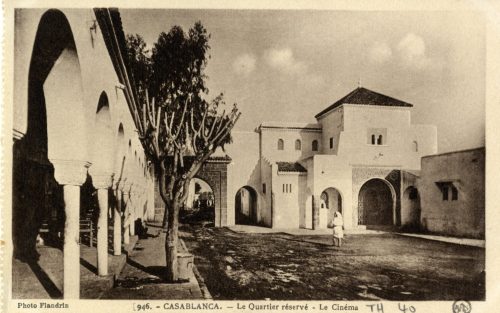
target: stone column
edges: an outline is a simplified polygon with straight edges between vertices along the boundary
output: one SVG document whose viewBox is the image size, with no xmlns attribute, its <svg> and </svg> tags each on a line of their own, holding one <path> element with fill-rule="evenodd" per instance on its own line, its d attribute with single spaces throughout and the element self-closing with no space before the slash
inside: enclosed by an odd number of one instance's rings
<svg viewBox="0 0 500 313">
<path fill-rule="evenodd" d="M 125 207 L 124 216 L 123 237 L 124 244 L 129 244 L 130 242 L 130 218 L 129 214 L 130 206 L 129 208 L 130 196 L 130 190 L 128 186 L 129 185 L 125 185 L 123 191 L 122 196 L 123 194 L 123 203 Z"/>
<path fill-rule="evenodd" d="M 122 191 L 117 187 L 115 191 L 116 193 L 116 200 L 117 202 L 115 206 L 113 217 L 113 254 L 117 256 L 121 255 L 122 233 L 121 213 L 122 203 Z"/>
<path fill-rule="evenodd" d="M 97 229 L 97 263 L 98 273 L 100 276 L 104 276 L 108 275 L 108 211 L 109 207 L 108 202 L 108 191 L 112 184 L 112 175 L 108 174 L 97 175 L 93 175 L 93 184 L 98 193 L 99 215 Z"/>
<path fill-rule="evenodd" d="M 129 202 L 127 206 L 129 207 L 129 213 L 130 219 L 129 230 L 130 236 L 135 236 L 135 228 L 136 210 L 137 202 L 136 204 L 137 199 L 136 194 L 136 187 L 134 186 L 130 193 L 130 198 Z"/>
<path fill-rule="evenodd" d="M 64 299 L 79 299 L 80 295 L 80 258 L 79 235 L 80 199 L 80 186 L 85 182 L 88 168 L 90 164 L 84 161 L 64 160 L 54 160 L 50 160 L 54 167 L 54 174 L 55 178 L 59 184 L 63 185 L 65 210 L 66 218 L 64 232 L 63 261 L 63 271 L 64 275 L 63 282 L 63 289 Z"/>
</svg>

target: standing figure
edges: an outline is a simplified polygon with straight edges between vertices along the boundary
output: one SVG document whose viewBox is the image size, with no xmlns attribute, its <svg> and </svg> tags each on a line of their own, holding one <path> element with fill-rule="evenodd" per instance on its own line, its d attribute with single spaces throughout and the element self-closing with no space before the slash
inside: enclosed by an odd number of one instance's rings
<svg viewBox="0 0 500 313">
<path fill-rule="evenodd" d="M 336 246 L 340 247 L 342 244 L 342 240 L 344 236 L 343 227 L 343 218 L 341 213 L 337 211 L 334 213 L 333 222 L 333 242 L 334 246 Z"/>
</svg>

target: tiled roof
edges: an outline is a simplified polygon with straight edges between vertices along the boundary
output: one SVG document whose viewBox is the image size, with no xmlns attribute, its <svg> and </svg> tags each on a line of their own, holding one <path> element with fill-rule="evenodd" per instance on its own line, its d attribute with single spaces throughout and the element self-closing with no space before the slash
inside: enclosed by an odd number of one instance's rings
<svg viewBox="0 0 500 313">
<path fill-rule="evenodd" d="M 413 105 L 409 103 L 378 93 L 362 87 L 359 87 L 354 90 L 322 111 L 314 117 L 318 118 L 326 113 L 343 104 L 355 104 L 366 105 L 387 106 L 408 107 L 412 107 Z"/>
<path fill-rule="evenodd" d="M 278 166 L 278 171 L 283 172 L 307 172 L 307 170 L 300 164 L 296 162 L 276 162 Z"/>
</svg>

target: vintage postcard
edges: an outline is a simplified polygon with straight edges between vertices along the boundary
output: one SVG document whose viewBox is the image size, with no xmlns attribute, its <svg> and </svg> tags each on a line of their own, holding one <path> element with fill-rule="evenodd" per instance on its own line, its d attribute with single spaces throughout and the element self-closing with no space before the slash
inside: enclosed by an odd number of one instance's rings
<svg viewBox="0 0 500 313">
<path fill-rule="evenodd" d="M 431 1 L 277 2 L 143 2 L 11 1 L 4 3 L 2 150 L 2 309 L 6 312 L 291 312 L 494 312 L 499 301 L 497 231 L 497 181 L 500 177 L 498 125 L 500 96 L 500 7 L 498 1 Z"/>
</svg>

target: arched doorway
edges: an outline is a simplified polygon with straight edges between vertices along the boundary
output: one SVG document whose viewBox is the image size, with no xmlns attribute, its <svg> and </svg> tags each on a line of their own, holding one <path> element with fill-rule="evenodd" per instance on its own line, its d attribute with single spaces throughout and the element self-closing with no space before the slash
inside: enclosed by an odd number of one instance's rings
<svg viewBox="0 0 500 313">
<path fill-rule="evenodd" d="M 236 224 L 256 225 L 258 221 L 257 212 L 257 193 L 253 188 L 248 186 L 244 186 L 237 191 L 235 198 L 235 220 Z"/>
<path fill-rule="evenodd" d="M 324 190 L 321 194 L 320 199 L 320 205 L 319 228 L 333 227 L 332 223 L 334 214 L 337 211 L 342 213 L 342 198 L 340 192 L 335 188 L 331 187 Z"/>
<path fill-rule="evenodd" d="M 402 199 L 402 225 L 406 227 L 414 228 L 418 228 L 420 224 L 421 209 L 420 206 L 420 197 L 417 188 L 410 186 L 404 191 Z"/>
<path fill-rule="evenodd" d="M 358 204 L 358 225 L 394 225 L 394 213 L 395 207 L 394 194 L 389 183 L 382 179 L 371 179 L 362 185 L 359 193 Z"/>
<path fill-rule="evenodd" d="M 54 168 L 49 160 L 86 160 L 86 137 L 83 108 L 83 95 L 79 61 L 71 28 L 64 14 L 57 10 L 48 10 L 40 19 L 31 56 L 28 78 L 27 129 L 23 138 L 15 143 L 13 149 L 13 234 L 14 256 L 23 260 L 32 260 L 38 257 L 36 249 L 36 238 L 41 228 L 44 233 L 57 234 L 64 229 L 64 210 L 63 191 L 54 178 Z"/>
<path fill-rule="evenodd" d="M 205 181 L 199 178 L 193 178 L 190 182 L 188 196 L 184 205 L 184 213 L 188 219 L 193 220 L 200 221 L 204 221 L 212 223 L 216 222 L 215 221 L 215 197 L 214 192 L 211 186 Z"/>
</svg>

